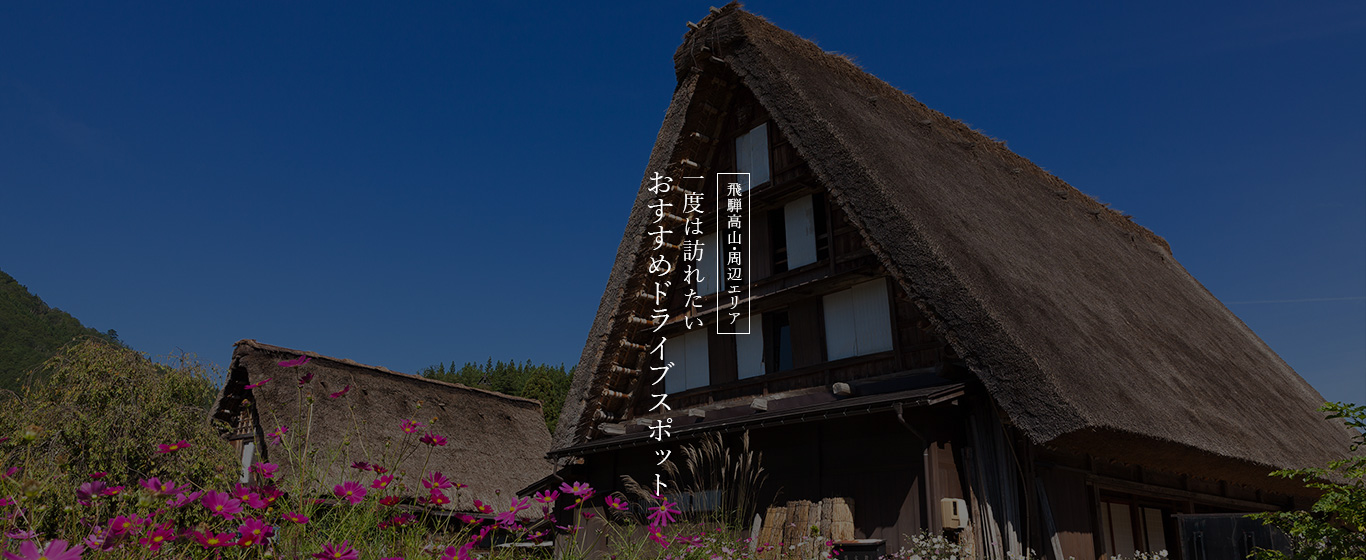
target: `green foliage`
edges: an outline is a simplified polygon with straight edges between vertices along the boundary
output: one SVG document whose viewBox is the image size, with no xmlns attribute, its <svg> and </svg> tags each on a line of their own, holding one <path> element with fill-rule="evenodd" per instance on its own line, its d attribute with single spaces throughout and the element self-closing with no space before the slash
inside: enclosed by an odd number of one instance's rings
<svg viewBox="0 0 1366 560">
<path fill-rule="evenodd" d="M 206 408 L 216 391 L 202 367 L 195 363 L 181 363 L 177 368 L 157 364 L 128 349 L 97 340 L 85 340 L 68 347 L 42 365 L 44 381 L 0 402 L 0 438 L 11 438 L 0 445 L 0 464 L 20 467 L 21 503 L 32 504 L 37 515 L 32 524 L 41 530 L 57 532 L 76 523 L 76 498 L 71 489 L 91 480 L 92 473 L 108 473 L 100 480 L 111 486 L 137 487 L 139 478 L 168 477 L 199 487 L 224 485 L 224 470 L 235 463 L 234 455 L 207 423 Z M 187 441 L 190 447 L 173 454 L 158 453 L 157 444 Z"/>
<path fill-rule="evenodd" d="M 544 417 L 549 431 L 554 433 L 572 378 L 572 370 L 566 371 L 564 365 L 552 366 L 547 364 L 533 365 L 530 360 L 523 363 L 494 361 L 490 358 L 486 364 L 467 363 L 458 368 L 453 361 L 448 368 L 445 363 L 425 368 L 418 373 L 428 378 L 496 391 L 505 394 L 538 400 L 542 403 Z"/>
<path fill-rule="evenodd" d="M 77 319 L 58 309 L 51 308 L 5 272 L 0 272 L 0 389 L 18 390 L 30 372 L 75 338 L 85 336 L 117 342 L 117 335 L 113 330 L 103 333 L 83 326 Z"/>
<path fill-rule="evenodd" d="M 1292 551 L 1290 556 L 1277 551 L 1259 550 L 1254 556 L 1259 560 L 1366 560 L 1366 455 L 1359 453 L 1366 440 L 1362 432 L 1366 427 L 1366 406 L 1343 403 L 1327 403 L 1319 409 L 1327 413 L 1329 419 L 1341 419 L 1357 433 L 1351 447 L 1354 456 L 1329 462 L 1326 468 L 1289 469 L 1272 472 L 1273 476 L 1303 480 L 1307 487 L 1320 490 L 1322 495 L 1309 511 L 1292 511 L 1259 513 L 1251 516 L 1284 532 L 1291 539 Z"/>
</svg>

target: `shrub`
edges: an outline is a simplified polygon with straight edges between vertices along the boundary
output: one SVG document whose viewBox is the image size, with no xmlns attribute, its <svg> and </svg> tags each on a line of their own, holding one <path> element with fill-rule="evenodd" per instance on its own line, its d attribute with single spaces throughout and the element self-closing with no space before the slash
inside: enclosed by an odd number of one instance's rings
<svg viewBox="0 0 1366 560">
<path fill-rule="evenodd" d="M 1323 493 L 1309 511 L 1289 511 L 1260 513 L 1250 516 L 1284 531 L 1291 543 L 1291 553 L 1287 555 L 1279 551 L 1260 549 L 1253 555 L 1259 560 L 1366 560 L 1366 455 L 1359 453 L 1366 440 L 1361 430 L 1366 429 L 1366 406 L 1343 403 L 1327 403 L 1318 409 L 1326 413 L 1329 420 L 1342 419 L 1356 434 L 1350 448 L 1354 455 L 1330 462 L 1323 468 L 1286 469 L 1273 472 L 1273 476 L 1302 480 L 1308 488 L 1318 489 Z"/>
</svg>

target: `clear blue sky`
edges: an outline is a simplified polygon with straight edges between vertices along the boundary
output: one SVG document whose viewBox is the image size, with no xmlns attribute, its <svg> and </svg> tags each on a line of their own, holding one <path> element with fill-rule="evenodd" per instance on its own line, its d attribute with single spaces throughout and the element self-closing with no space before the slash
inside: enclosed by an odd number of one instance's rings
<svg viewBox="0 0 1366 560">
<path fill-rule="evenodd" d="M 706 2 L 580 7 L 559 3 L 513 9 L 490 4 L 241 2 L 145 4 L 7 2 L 0 5 L 0 267 L 55 306 L 154 355 L 182 349 L 224 366 L 237 339 L 252 338 L 411 372 L 439 361 L 508 359 L 576 363 L 675 80 L 671 58 L 686 25 L 708 13 Z M 965 121 L 1169 240 L 1179 261 L 1329 399 L 1366 402 L 1366 3 L 1130 4 L 909 6 L 755 1 L 748 8 L 828 49 L 851 55 L 864 68 L 942 112 Z"/>
</svg>

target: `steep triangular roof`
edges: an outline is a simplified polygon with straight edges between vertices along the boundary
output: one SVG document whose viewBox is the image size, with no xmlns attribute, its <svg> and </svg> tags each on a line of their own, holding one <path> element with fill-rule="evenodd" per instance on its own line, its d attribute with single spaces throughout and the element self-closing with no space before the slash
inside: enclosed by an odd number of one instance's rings
<svg viewBox="0 0 1366 560">
<path fill-rule="evenodd" d="M 979 133 L 931 109 L 852 64 L 731 4 L 704 19 L 674 54 L 679 83 L 647 168 L 653 172 L 676 160 L 689 102 L 705 83 L 699 79 L 707 60 L 719 60 L 751 91 L 861 233 L 866 243 L 976 374 L 1008 418 L 1035 442 L 1076 447 L 1141 464 L 1204 461 L 1221 456 L 1275 468 L 1316 464 L 1345 455 L 1349 434 L 1314 410 L 1324 399 L 1176 261 L 1164 240 Z M 641 188 L 554 439 L 556 449 L 583 441 L 591 427 L 606 339 L 621 308 L 624 288 L 643 246 L 649 192 Z"/>
</svg>

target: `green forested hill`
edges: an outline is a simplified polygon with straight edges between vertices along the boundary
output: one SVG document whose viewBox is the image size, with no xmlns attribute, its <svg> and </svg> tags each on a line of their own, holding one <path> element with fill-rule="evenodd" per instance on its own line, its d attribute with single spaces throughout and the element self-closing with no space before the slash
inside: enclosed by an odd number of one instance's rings
<svg viewBox="0 0 1366 560">
<path fill-rule="evenodd" d="M 0 270 L 0 389 L 16 390 L 31 369 L 39 365 L 73 339 L 82 336 L 92 336 L 117 342 L 117 334 L 112 330 L 105 334 L 84 326 L 75 318 L 63 311 L 50 307 L 7 274 Z"/>
</svg>

